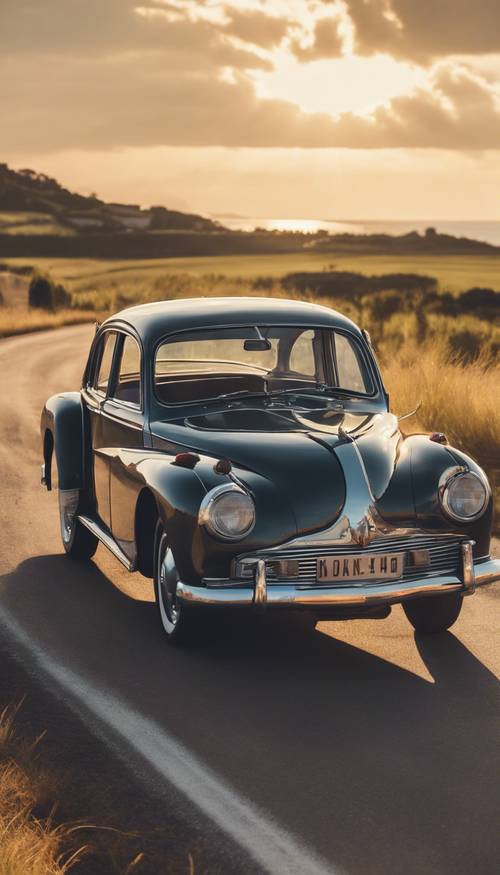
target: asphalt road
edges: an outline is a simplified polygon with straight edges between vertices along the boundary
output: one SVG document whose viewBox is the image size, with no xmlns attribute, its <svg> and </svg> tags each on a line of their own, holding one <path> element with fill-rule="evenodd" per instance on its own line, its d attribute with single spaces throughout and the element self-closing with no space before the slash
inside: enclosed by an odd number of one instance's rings
<svg viewBox="0 0 500 875">
<path fill-rule="evenodd" d="M 416 639 L 399 607 L 384 621 L 323 623 L 314 631 L 293 618 L 271 623 L 231 625 L 217 642 L 186 651 L 172 649 L 164 642 L 152 604 L 152 585 L 137 575 L 130 575 L 100 546 L 94 562 L 83 568 L 64 557 L 60 549 L 56 497 L 39 487 L 39 412 L 47 395 L 78 387 L 93 329 L 84 325 L 0 342 L 1 399 L 0 618 L 14 643 L 50 681 L 100 734 L 108 723 L 116 745 L 128 746 L 128 762 L 155 767 L 157 775 L 190 802 L 188 809 L 211 819 L 250 854 L 249 871 L 347 873 L 351 875 L 442 873 L 486 875 L 497 870 L 499 850 L 496 823 L 498 806 L 499 626 L 499 588 L 490 587 L 469 598 L 453 631 L 437 639 Z M 229 861 L 223 872 L 236 871 Z"/>
</svg>

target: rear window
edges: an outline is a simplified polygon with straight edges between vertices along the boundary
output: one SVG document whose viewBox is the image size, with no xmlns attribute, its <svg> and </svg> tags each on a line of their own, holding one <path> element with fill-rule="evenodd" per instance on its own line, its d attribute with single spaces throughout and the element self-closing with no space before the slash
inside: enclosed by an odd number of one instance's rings
<svg viewBox="0 0 500 875">
<path fill-rule="evenodd" d="M 329 329 L 292 326 L 232 326 L 228 327 L 187 332 L 167 338 L 157 348 L 154 369 L 155 394 L 162 403 L 183 403 L 229 395 L 326 385 L 357 394 L 373 394 L 373 386 L 364 355 L 353 337 Z"/>
</svg>

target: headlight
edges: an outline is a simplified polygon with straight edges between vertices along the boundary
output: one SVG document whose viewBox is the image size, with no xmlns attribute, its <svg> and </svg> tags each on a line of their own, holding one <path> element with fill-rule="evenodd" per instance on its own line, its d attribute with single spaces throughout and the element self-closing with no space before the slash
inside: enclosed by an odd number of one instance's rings
<svg viewBox="0 0 500 875">
<path fill-rule="evenodd" d="M 226 540 L 240 540 L 250 532 L 255 523 L 255 505 L 249 494 L 235 484 L 225 484 L 211 490 L 202 501 L 199 514 L 199 523 L 207 528 L 213 535 Z"/>
<path fill-rule="evenodd" d="M 440 479 L 440 499 L 444 510 L 451 519 L 462 521 L 471 521 L 479 517 L 485 509 L 490 496 L 489 484 L 486 477 L 460 468 L 446 470 Z"/>
</svg>

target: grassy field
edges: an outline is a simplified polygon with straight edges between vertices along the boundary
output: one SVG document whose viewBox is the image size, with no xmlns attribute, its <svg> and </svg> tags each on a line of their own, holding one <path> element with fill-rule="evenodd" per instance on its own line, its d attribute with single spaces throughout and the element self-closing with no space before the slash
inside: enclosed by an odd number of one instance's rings
<svg viewBox="0 0 500 875">
<path fill-rule="evenodd" d="M 38 212 L 25 212 L 0 212 L 0 233 L 19 234 L 24 234 L 28 235 L 37 234 L 56 234 L 60 236 L 72 236 L 76 233 L 71 229 L 61 225 L 51 214 Z"/>
<path fill-rule="evenodd" d="M 80 311 L 75 309 L 65 310 L 60 310 L 55 313 L 49 313 L 42 310 L 29 310 L 18 307 L 1 307 L 0 312 L 0 337 L 7 337 L 70 325 L 95 322 L 96 318 L 95 313 L 88 311 Z"/>
<path fill-rule="evenodd" d="M 282 255 L 127 261 L 55 259 L 34 259 L 31 264 L 41 270 L 48 271 L 72 293 L 72 308 L 53 314 L 26 309 L 27 278 L 11 278 L 11 282 L 4 280 L 8 306 L 0 307 L 0 336 L 96 319 L 136 302 L 208 295 L 259 295 L 267 297 L 290 297 L 299 295 L 281 289 L 280 278 L 288 272 L 323 269 L 352 270 L 369 274 L 412 272 L 438 277 L 441 290 L 462 291 L 477 285 L 500 289 L 500 257 L 485 256 L 425 257 L 338 256 L 303 253 Z M 324 297 L 316 302 L 341 310 L 370 330 L 377 346 L 394 412 L 403 415 L 421 402 L 420 413 L 406 424 L 413 430 L 444 430 L 451 442 L 477 458 L 494 480 L 499 476 L 500 438 L 500 330 L 499 319 L 427 314 L 424 338 L 417 345 L 418 317 L 411 309 L 378 321 L 370 308 L 370 300 L 361 306 Z M 8 259 L 16 267 L 27 263 L 24 259 Z"/>
<path fill-rule="evenodd" d="M 108 260 L 50 258 L 30 259 L 5 259 L 9 263 L 19 266 L 28 263 L 42 270 L 48 270 L 58 282 L 62 282 L 71 290 L 79 290 L 82 284 L 93 284 L 98 288 L 109 282 L 146 285 L 166 274 L 187 274 L 192 276 L 223 275 L 229 278 L 241 277 L 247 279 L 259 276 L 279 277 L 290 272 L 327 269 L 356 271 L 367 274 L 398 273 L 414 272 L 437 277 L 442 290 L 459 291 L 476 286 L 482 286 L 500 289 L 500 256 L 479 255 L 439 256 L 394 256 L 329 254 L 302 252 L 286 254 L 181 258 L 120 261 Z"/>
</svg>

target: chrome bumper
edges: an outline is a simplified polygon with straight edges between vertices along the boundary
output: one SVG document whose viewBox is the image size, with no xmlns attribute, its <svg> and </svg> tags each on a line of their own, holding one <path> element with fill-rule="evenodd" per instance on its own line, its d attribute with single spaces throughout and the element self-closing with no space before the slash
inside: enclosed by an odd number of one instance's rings
<svg viewBox="0 0 500 875">
<path fill-rule="evenodd" d="M 450 575 L 415 581 L 392 581 L 378 584 L 374 583 L 308 587 L 291 582 L 267 584 L 264 560 L 259 560 L 255 563 L 254 578 L 251 585 L 228 579 L 210 580 L 210 586 L 195 586 L 179 581 L 177 588 L 177 597 L 188 603 L 226 607 L 236 606 L 319 607 L 335 606 L 342 607 L 351 606 L 355 607 L 397 603 L 420 596 L 441 594 L 445 592 L 460 591 L 465 595 L 471 595 L 477 587 L 500 581 L 500 560 L 488 558 L 472 562 L 472 545 L 465 543 L 463 547 L 463 579 Z"/>
</svg>

